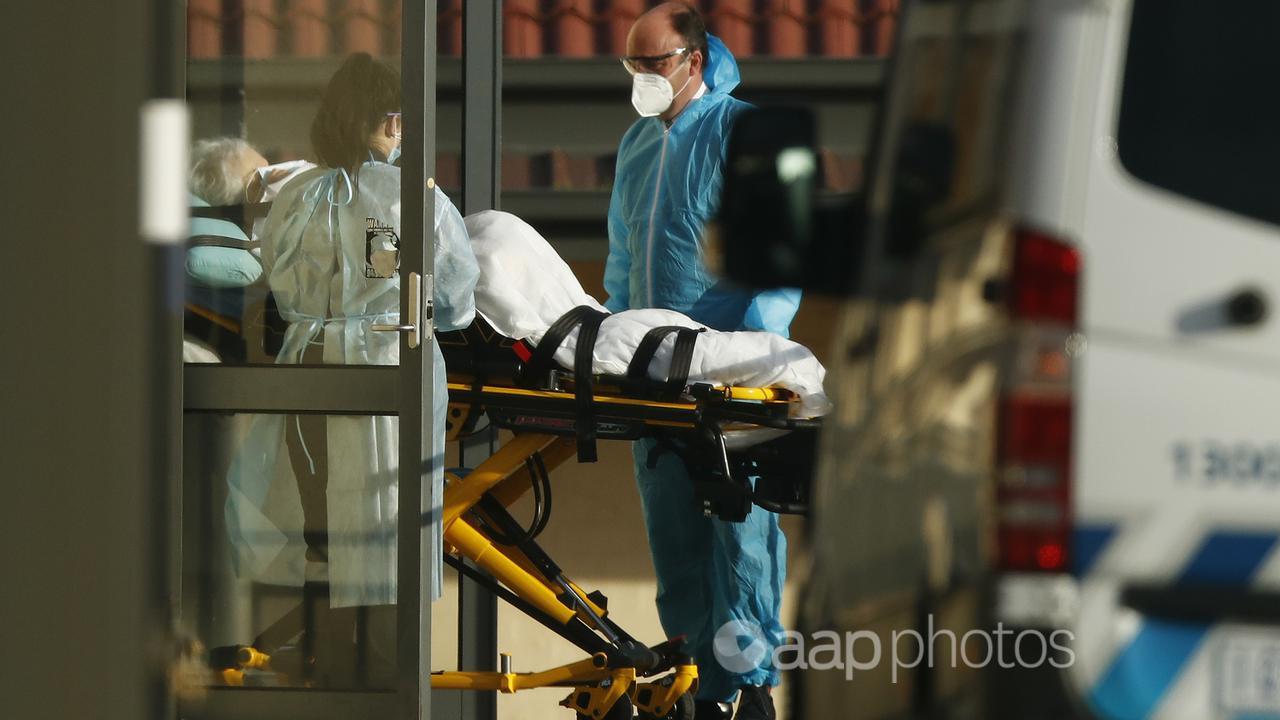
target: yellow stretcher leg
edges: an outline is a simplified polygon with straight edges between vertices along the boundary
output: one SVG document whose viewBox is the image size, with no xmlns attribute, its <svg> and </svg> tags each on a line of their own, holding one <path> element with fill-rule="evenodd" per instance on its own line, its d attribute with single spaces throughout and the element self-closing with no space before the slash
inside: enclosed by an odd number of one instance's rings
<svg viewBox="0 0 1280 720">
<path fill-rule="evenodd" d="M 443 521 L 447 532 L 449 525 L 474 506 L 485 493 L 523 468 L 525 460 L 557 443 L 559 439 L 551 435 L 529 433 L 518 435 L 507 443 L 466 477 L 446 487 L 443 505 Z"/>
<path fill-rule="evenodd" d="M 453 541 L 450 532 L 451 523 L 472 508 L 486 492 L 506 507 L 526 493 L 531 482 L 525 462 L 535 454 L 541 453 L 545 467 L 550 471 L 572 457 L 576 451 L 576 441 L 570 437 L 558 437 L 540 434 L 517 435 L 465 478 L 456 479 L 446 487 L 444 503 L 445 541 L 475 562 L 480 561 Z M 544 576 L 519 548 L 496 545 L 473 527 L 469 531 L 459 530 L 459 536 L 469 540 L 477 550 L 483 548 L 472 534 L 487 542 L 487 552 L 498 552 L 524 571 L 513 575 L 520 582 L 540 581 L 548 590 L 558 596 L 565 592 L 559 585 Z M 565 578 L 581 603 L 586 604 L 598 617 L 605 617 L 607 611 L 587 598 L 587 592 Z M 579 615 L 592 627 L 595 623 L 589 613 L 580 610 Z M 522 596 L 523 592 L 491 570 L 493 574 Z"/>
<path fill-rule="evenodd" d="M 575 615 L 575 611 L 564 605 L 557 599 L 557 595 L 538 578 L 531 574 L 507 556 L 482 534 L 465 521 L 456 517 L 445 531 L 445 541 L 456 548 L 460 554 L 471 559 L 518 595 L 561 623 L 568 623 Z"/>
<path fill-rule="evenodd" d="M 610 671 L 605 669 L 606 659 L 602 653 L 591 658 L 539 672 L 529 673 L 495 672 L 440 672 L 431 674 L 431 685 L 433 689 L 484 690 L 512 693 L 522 690 L 546 687 L 563 686 L 589 682 L 599 682 L 610 677 Z"/>
<path fill-rule="evenodd" d="M 488 493 L 504 506 L 508 507 L 525 494 L 531 486 L 531 479 L 521 458 L 521 463 L 516 471 L 510 476 L 493 487 Z M 549 473 L 576 455 L 576 440 L 571 437 L 562 437 L 541 451 L 542 460 Z"/>
<path fill-rule="evenodd" d="M 634 684 L 632 694 L 632 704 L 637 711 L 653 717 L 666 717 L 687 692 L 691 699 L 697 688 L 698 676 L 696 664 L 677 665 L 675 674 L 667 675 L 654 682 Z"/>
<path fill-rule="evenodd" d="M 607 681 L 591 686 L 575 687 L 571 695 L 561 702 L 562 706 L 570 708 L 582 715 L 592 718 L 602 718 L 623 695 L 628 695 L 636 680 L 635 670 L 631 668 L 621 668 L 611 672 Z"/>
<path fill-rule="evenodd" d="M 529 490 L 532 480 L 526 463 L 537 453 L 549 472 L 576 453 L 575 438 L 531 433 L 516 436 L 464 478 L 451 477 L 444 494 L 444 535 L 446 551 L 467 558 L 491 574 L 501 584 L 557 622 L 567 625 L 576 617 L 597 630 L 605 630 L 595 618 L 604 618 L 607 610 L 590 600 L 583 589 L 562 575 L 548 578 L 524 550 L 495 542 L 474 524 L 470 512 L 489 525 L 494 520 L 478 504 L 486 494 L 507 508 Z M 601 718 L 622 699 L 659 718 L 667 715 L 697 684 L 697 667 L 683 664 L 658 680 L 638 685 L 635 668 L 609 668 L 606 654 L 599 653 L 589 658 L 541 672 L 512 674 L 504 662 L 504 672 L 441 672 L 430 675 L 433 689 L 509 692 L 542 687 L 572 687 L 574 692 L 560 704 L 590 718 Z"/>
</svg>

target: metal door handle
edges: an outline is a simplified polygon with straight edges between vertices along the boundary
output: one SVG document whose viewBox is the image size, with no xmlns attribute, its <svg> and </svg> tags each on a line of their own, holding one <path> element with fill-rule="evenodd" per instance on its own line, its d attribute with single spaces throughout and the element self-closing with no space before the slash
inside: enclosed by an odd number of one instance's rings
<svg viewBox="0 0 1280 720">
<path fill-rule="evenodd" d="M 408 323 L 400 325 L 377 324 L 371 325 L 371 330 L 381 332 L 404 332 L 408 334 L 407 342 L 409 348 L 417 348 L 421 344 L 422 328 L 421 322 L 422 316 L 422 278 L 417 272 L 411 272 L 408 277 Z"/>
<path fill-rule="evenodd" d="M 1268 319 L 1270 312 L 1270 300 L 1267 293 L 1261 288 L 1256 286 L 1245 286 L 1238 289 L 1225 298 L 1219 297 L 1193 304 L 1181 311 L 1175 319 L 1175 324 L 1178 330 L 1187 334 L 1214 333 L 1222 331 L 1226 328 L 1245 328 L 1262 324 Z"/>
</svg>

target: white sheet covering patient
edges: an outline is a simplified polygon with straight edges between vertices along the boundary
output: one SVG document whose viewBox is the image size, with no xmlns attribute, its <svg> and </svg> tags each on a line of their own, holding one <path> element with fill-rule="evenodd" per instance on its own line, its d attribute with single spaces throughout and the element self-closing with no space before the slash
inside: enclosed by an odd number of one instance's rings
<svg viewBox="0 0 1280 720">
<path fill-rule="evenodd" d="M 498 211 L 483 211 L 464 218 L 481 273 L 475 291 L 476 309 L 499 333 L 536 344 L 559 317 L 576 306 L 585 305 L 604 311 L 604 306 L 585 292 L 567 264 L 535 229 L 514 215 Z M 792 415 L 798 417 L 815 417 L 827 413 L 831 406 L 823 389 L 824 368 L 806 347 L 770 332 L 721 332 L 708 329 L 696 339 L 688 381 L 755 387 L 781 387 L 798 393 L 800 401 Z M 697 328 L 705 327 L 680 313 L 671 310 L 643 309 L 619 312 L 603 320 L 594 350 L 593 372 L 600 374 L 623 375 L 641 340 L 650 328 L 669 325 Z M 674 333 L 662 342 L 648 370 L 651 378 L 665 381 L 670 366 L 675 340 Z M 572 368 L 577 336 L 575 329 L 556 352 L 555 358 L 563 367 Z"/>
</svg>

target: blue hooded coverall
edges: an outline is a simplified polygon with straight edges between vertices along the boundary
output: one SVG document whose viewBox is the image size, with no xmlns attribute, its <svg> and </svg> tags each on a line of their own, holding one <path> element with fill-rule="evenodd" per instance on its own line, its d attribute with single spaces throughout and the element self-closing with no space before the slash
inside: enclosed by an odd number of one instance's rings
<svg viewBox="0 0 1280 720">
<path fill-rule="evenodd" d="M 766 330 L 785 336 L 801 299 L 798 289 L 752 293 L 711 276 L 702 259 L 703 228 L 718 210 L 729 130 L 738 114 L 751 106 L 729 95 L 741 80 L 735 59 L 719 39 L 709 35 L 703 78 L 708 90 L 701 98 L 691 101 L 668 127 L 659 117 L 641 118 L 632 125 L 620 143 L 608 219 L 610 249 L 604 281 L 610 312 L 639 308 L 672 308 L 716 330 Z M 647 465 L 656 442 L 648 438 L 633 444 L 635 468 L 658 586 L 657 604 L 664 631 L 671 637 L 686 635 L 686 651 L 694 656 L 700 670 L 699 700 L 731 702 L 741 686 L 777 685 L 780 676 L 772 664 L 773 650 L 783 640 L 779 612 L 786 565 L 786 541 L 776 515 L 754 506 L 743 524 L 704 517 L 684 463 L 672 453 L 658 453 L 655 468 Z M 717 660 L 712 646 L 718 629 L 732 621 L 759 631 L 771 650 L 757 666 L 745 672 L 730 671 Z"/>
</svg>

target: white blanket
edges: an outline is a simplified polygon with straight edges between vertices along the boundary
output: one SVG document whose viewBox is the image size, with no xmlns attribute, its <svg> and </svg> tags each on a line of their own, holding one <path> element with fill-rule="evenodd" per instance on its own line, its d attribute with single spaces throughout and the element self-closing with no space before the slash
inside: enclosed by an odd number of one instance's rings
<svg viewBox="0 0 1280 720">
<path fill-rule="evenodd" d="M 464 218 L 480 268 L 480 278 L 475 290 L 476 309 L 500 334 L 537 344 L 548 328 L 566 312 L 582 304 L 604 311 L 603 305 L 585 292 L 568 266 L 537 231 L 514 215 L 498 211 L 483 211 Z M 771 332 L 722 332 L 709 330 L 697 336 L 688 381 L 752 387 L 780 387 L 796 392 L 800 400 L 792 416 L 809 418 L 824 415 L 831 407 L 823 389 L 824 368 L 807 348 Z M 593 371 L 598 374 L 623 375 L 643 336 L 651 328 L 668 324 L 696 328 L 705 327 L 680 313 L 671 310 L 643 309 L 615 313 L 602 322 L 594 349 Z M 676 339 L 673 333 L 662 342 L 648 370 L 654 380 L 666 380 Z M 575 329 L 556 352 L 555 359 L 566 368 L 573 368 L 577 334 Z"/>
</svg>

